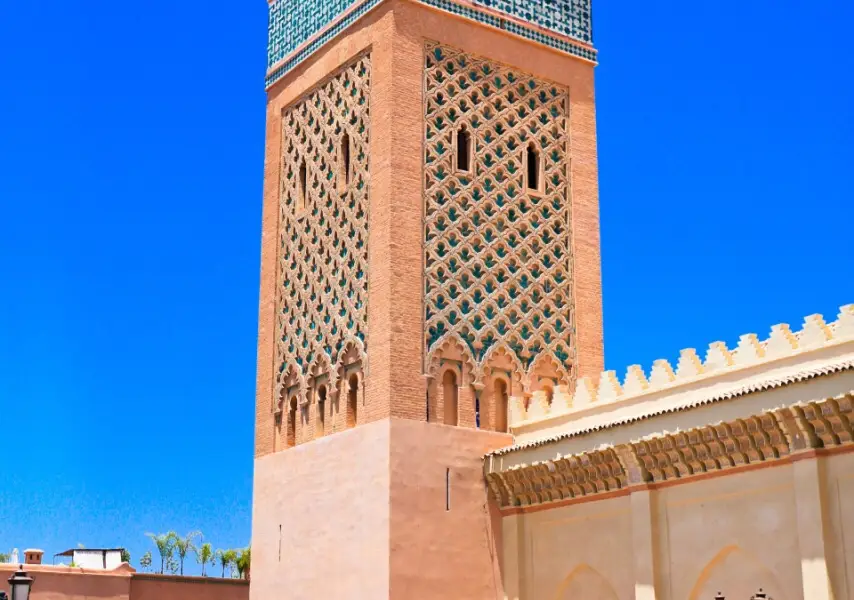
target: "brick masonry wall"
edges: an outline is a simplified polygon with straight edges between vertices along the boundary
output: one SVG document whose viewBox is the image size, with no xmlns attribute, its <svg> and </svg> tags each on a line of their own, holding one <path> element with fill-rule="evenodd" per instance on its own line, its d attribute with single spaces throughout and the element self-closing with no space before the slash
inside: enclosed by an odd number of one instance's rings
<svg viewBox="0 0 854 600">
<path fill-rule="evenodd" d="M 594 85 L 594 66 L 551 49 L 533 44 L 504 32 L 480 26 L 419 4 L 400 1 L 396 6 L 395 13 L 399 29 L 423 49 L 424 40 L 431 40 L 508 65 L 537 77 L 566 86 L 569 90 L 570 107 L 569 112 L 571 212 L 576 339 L 576 371 L 579 376 L 597 375 L 604 366 L 603 346 L 598 185 Z M 420 187 L 421 165 L 419 161 L 418 170 Z M 422 77 L 419 69 L 419 83 Z"/>
<path fill-rule="evenodd" d="M 277 265 L 278 261 L 279 215 L 281 164 L 281 122 L 283 110 L 310 91 L 333 72 L 362 52 L 373 48 L 374 60 L 381 59 L 373 68 L 375 81 L 382 84 L 389 67 L 381 62 L 384 33 L 390 25 L 389 7 L 382 7 L 351 28 L 347 35 L 327 45 L 310 60 L 306 61 L 268 91 L 261 254 L 261 280 L 259 302 L 259 322 L 256 395 L 256 456 L 263 456 L 273 452 L 274 446 L 275 327 Z M 374 200 L 377 196 L 376 186 L 382 184 L 381 157 L 373 152 L 377 137 L 388 134 L 382 132 L 381 122 L 383 107 L 374 103 L 378 93 L 374 84 L 371 99 L 372 121 L 378 125 L 373 127 L 371 146 L 371 212 L 379 209 Z M 382 328 L 372 326 L 374 314 L 379 307 L 373 307 L 374 286 L 382 284 L 383 270 L 371 268 L 369 275 L 368 326 L 372 355 L 382 355 Z M 373 266 L 376 244 L 382 244 L 382 224 L 371 215 L 369 247 L 369 260 Z M 297 426 L 297 440 L 303 442 L 312 439 L 316 414 L 315 405 L 308 407 L 308 422 L 305 427 Z M 367 401 L 359 421 L 369 421 L 376 410 Z M 297 421 L 302 418 L 298 410 Z"/>
<path fill-rule="evenodd" d="M 262 247 L 256 416 L 256 457 L 274 451 L 274 340 L 281 132 L 281 111 L 350 59 L 369 49 L 372 61 L 370 195 L 368 321 L 369 354 L 365 377 L 365 399 L 358 422 L 366 423 L 390 416 L 419 420 L 426 419 L 423 354 L 422 219 L 423 54 L 425 40 L 432 40 L 486 57 L 569 88 L 570 128 L 571 211 L 576 339 L 576 373 L 581 376 L 598 374 L 603 369 L 600 254 L 593 65 L 550 49 L 406 0 L 389 0 L 272 87 L 268 95 Z M 313 405 L 309 410 L 310 422 L 317 418 Z M 303 442 L 311 436 L 297 436 Z"/>
</svg>

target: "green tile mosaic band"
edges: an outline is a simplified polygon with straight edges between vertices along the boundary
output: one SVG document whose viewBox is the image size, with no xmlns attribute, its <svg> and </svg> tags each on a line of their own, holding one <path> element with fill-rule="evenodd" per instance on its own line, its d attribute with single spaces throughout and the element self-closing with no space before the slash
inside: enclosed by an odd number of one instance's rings
<svg viewBox="0 0 854 600">
<path fill-rule="evenodd" d="M 382 0 L 318 0 L 278 0 L 270 4 L 268 52 L 268 69 L 276 68 L 266 76 L 266 86 L 270 86 L 328 41 L 380 3 Z M 504 19 L 496 14 L 461 5 L 451 0 L 419 0 L 425 4 L 486 24 L 587 60 L 596 62 L 596 52 L 583 45 L 575 44 L 568 40 L 548 35 L 543 29 L 556 32 L 588 44 L 593 42 L 590 0 L 475 0 L 475 5 L 506 14 L 537 26 L 527 27 L 517 21 Z M 304 47 L 303 45 L 319 32 L 323 32 Z M 349 9 L 349 13 L 341 17 Z"/>
</svg>

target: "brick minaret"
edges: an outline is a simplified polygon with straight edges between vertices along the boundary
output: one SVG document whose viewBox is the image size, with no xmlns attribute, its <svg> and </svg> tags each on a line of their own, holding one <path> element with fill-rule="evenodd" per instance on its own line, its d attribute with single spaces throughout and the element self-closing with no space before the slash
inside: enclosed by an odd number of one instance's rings
<svg viewBox="0 0 854 600">
<path fill-rule="evenodd" d="M 257 395 L 252 600 L 283 598 L 495 598 L 500 596 L 499 557 L 480 462 L 485 451 L 511 443 L 506 417 L 515 405 L 564 401 L 578 376 L 596 375 L 603 367 L 592 39 L 589 0 L 276 0 L 271 4 Z"/>
</svg>

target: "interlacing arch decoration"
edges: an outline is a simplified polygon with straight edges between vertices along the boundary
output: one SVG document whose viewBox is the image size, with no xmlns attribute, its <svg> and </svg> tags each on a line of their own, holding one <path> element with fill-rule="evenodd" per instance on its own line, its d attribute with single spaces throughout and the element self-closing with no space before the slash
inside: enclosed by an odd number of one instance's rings
<svg viewBox="0 0 854 600">
<path fill-rule="evenodd" d="M 284 111 L 282 117 L 282 150 L 280 212 L 281 241 L 277 314 L 276 397 L 284 397 L 289 378 L 299 386 L 300 405 L 305 405 L 310 395 L 308 388 L 322 373 L 328 377 L 329 390 L 337 391 L 337 377 L 349 348 L 358 347 L 358 357 L 363 357 L 367 346 L 367 259 L 368 245 L 370 94 L 371 65 L 368 54 L 359 57 Z"/>
<path fill-rule="evenodd" d="M 538 356 L 547 355 L 555 365 L 556 374 L 568 384 L 575 350 L 571 288 L 571 254 L 567 166 L 569 139 L 567 128 L 568 90 L 495 63 L 430 41 L 425 48 L 425 371 L 433 370 L 448 338 L 463 340 L 474 386 L 490 385 L 482 378 L 493 348 L 501 346 L 511 351 L 518 366 L 516 377 L 530 381 Z M 527 148 L 537 150 L 541 179 L 538 190 L 526 189 Z M 470 144 L 470 154 L 461 163 L 457 153 Z"/>
</svg>

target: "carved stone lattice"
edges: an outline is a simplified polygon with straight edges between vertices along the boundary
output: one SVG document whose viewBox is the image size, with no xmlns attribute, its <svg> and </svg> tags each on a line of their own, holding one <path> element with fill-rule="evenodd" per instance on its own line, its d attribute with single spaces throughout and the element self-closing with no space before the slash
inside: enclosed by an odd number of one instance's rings
<svg viewBox="0 0 854 600">
<path fill-rule="evenodd" d="M 429 42 L 425 54 L 425 340 L 429 365 L 445 339 L 455 336 L 464 341 L 475 363 L 482 363 L 489 349 L 500 344 L 510 349 L 528 370 L 538 355 L 549 354 L 566 374 L 573 358 L 570 233 L 567 170 L 567 90 L 504 66 Z M 467 170 L 461 170 L 456 156 L 461 127 L 470 138 L 470 163 Z M 529 149 L 537 154 L 538 189 L 528 189 Z"/>
<path fill-rule="evenodd" d="M 301 381 L 316 364 L 334 372 L 348 347 L 357 347 L 361 355 L 366 349 L 369 158 L 369 115 L 370 57 L 366 54 L 340 71 L 284 112 L 282 120 L 282 169 L 280 202 L 281 236 L 277 352 L 277 386 L 282 387 L 286 374 L 293 373 Z"/>
</svg>

